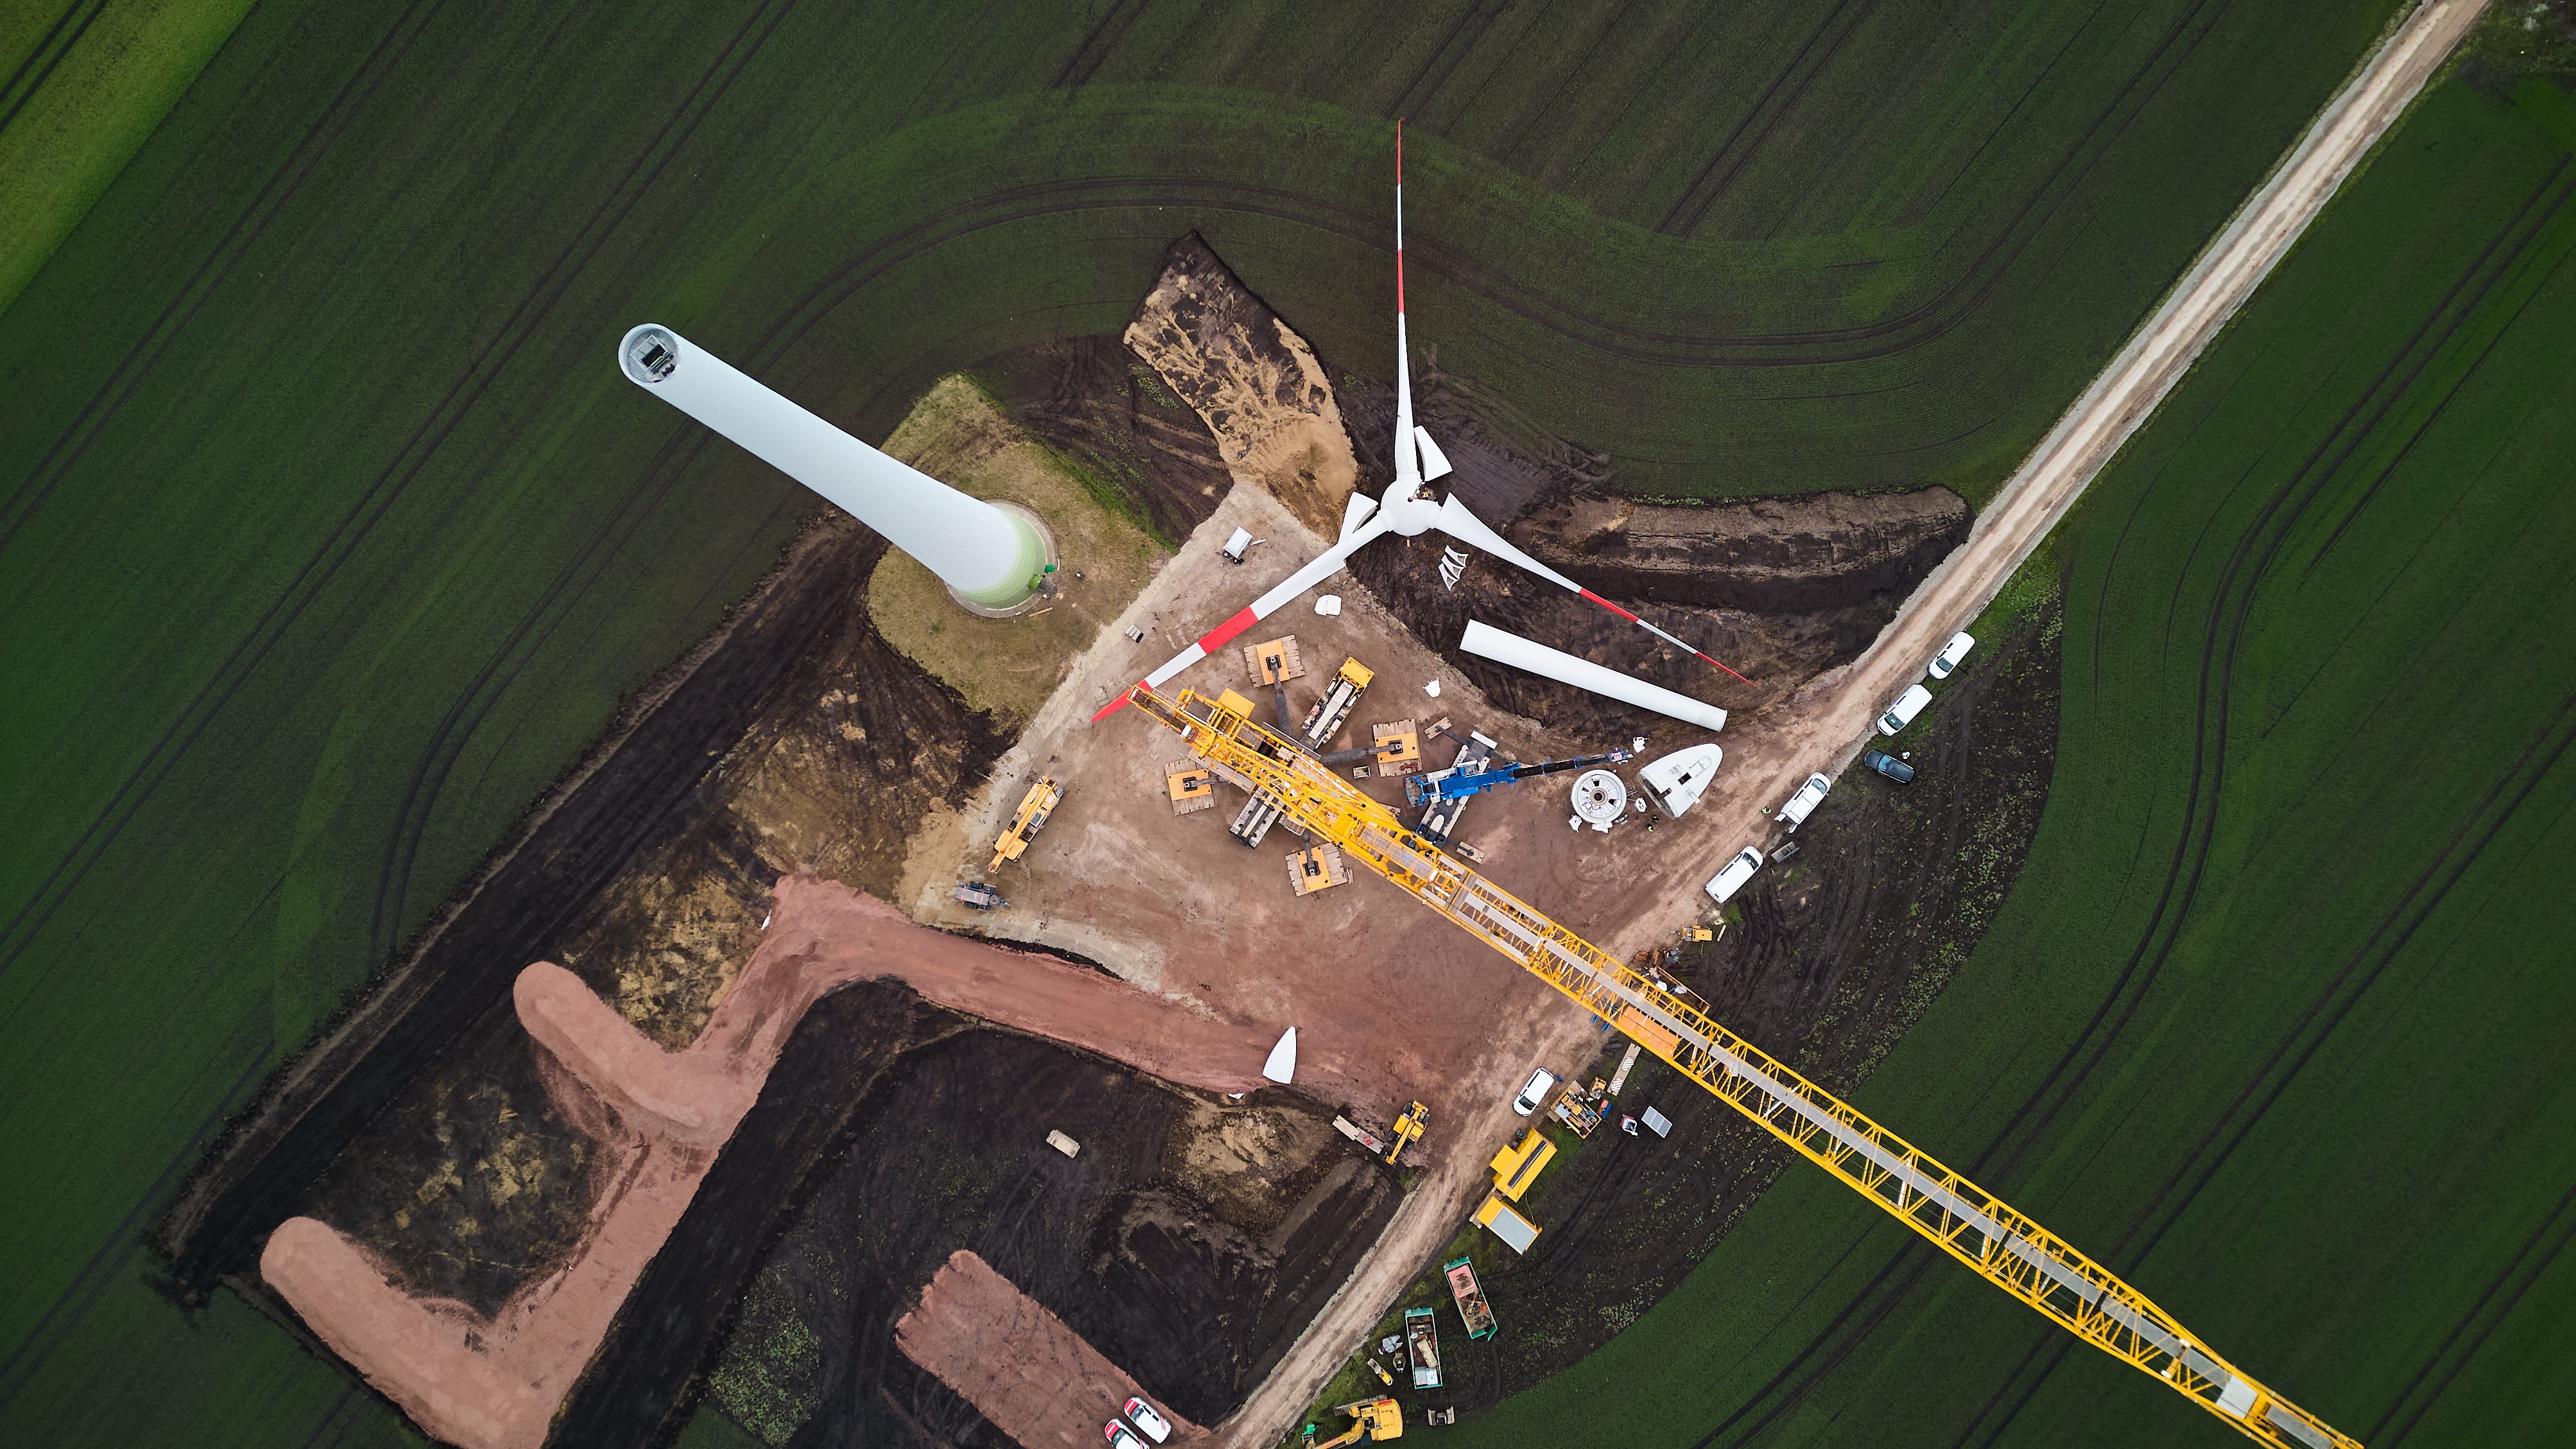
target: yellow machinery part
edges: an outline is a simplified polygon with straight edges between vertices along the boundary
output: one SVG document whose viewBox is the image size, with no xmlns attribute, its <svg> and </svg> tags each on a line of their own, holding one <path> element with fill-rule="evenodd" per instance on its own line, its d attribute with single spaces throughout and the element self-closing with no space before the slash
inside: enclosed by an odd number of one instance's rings
<svg viewBox="0 0 2576 1449">
<path fill-rule="evenodd" d="M 1146 716 L 1184 736 L 1193 752 L 1244 775 L 1315 841 L 1338 843 L 1344 851 L 1628 1035 L 1979 1275 L 2096 1347 L 2156 1378 L 2252 1439 L 2284 1449 L 2361 1449 L 2361 1445 L 2237 1370 L 2136 1290 L 2025 1216 L 1834 1097 L 1670 992 L 1476 874 L 1410 829 L 1398 815 L 1252 719 L 1249 702 L 1229 691 L 1223 703 L 1184 689 L 1176 701 L 1139 684 L 1129 698 Z"/>
</svg>

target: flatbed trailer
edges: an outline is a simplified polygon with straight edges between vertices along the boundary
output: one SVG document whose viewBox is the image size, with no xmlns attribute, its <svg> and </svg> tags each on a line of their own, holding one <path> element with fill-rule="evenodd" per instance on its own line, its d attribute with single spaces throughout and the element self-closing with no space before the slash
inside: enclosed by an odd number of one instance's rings
<svg viewBox="0 0 2576 1449">
<path fill-rule="evenodd" d="M 1496 1331 L 1496 1321 L 1478 1283 L 1469 1258 L 1463 1256 L 1444 1265 L 1443 1271 L 1471 1341 L 1491 1337 Z"/>
<path fill-rule="evenodd" d="M 1322 751 L 1339 732 L 1372 682 L 1374 673 L 1353 657 L 1347 657 L 1303 722 L 1301 735 L 1311 750 Z"/>
</svg>

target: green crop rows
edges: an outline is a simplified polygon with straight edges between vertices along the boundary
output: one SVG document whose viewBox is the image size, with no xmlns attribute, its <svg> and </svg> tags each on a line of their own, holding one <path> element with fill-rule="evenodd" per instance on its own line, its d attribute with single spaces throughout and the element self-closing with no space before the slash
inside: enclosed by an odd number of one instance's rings
<svg viewBox="0 0 2576 1449">
<path fill-rule="evenodd" d="M 0 309 L 5 309 L 132 156 L 249 9 L 247 0 L 33 0 L 0 17 L 0 199 Z"/>
<path fill-rule="evenodd" d="M 2576 425 L 2566 386 L 2576 332 L 2576 103 L 2538 81 L 2502 100 L 2454 81 L 2434 93 L 2107 475 L 2056 542 L 2071 569 L 2064 637 L 2065 706 L 2053 795 L 2025 874 L 1972 961 L 1861 1093 L 1859 1104 L 2101 1258 L 2251 1373 L 2376 1449 L 2558 1444 L 2576 1409 L 2563 1349 L 2576 1332 L 2576 1084 L 2563 1067 L 2572 1008 L 2565 885 L 2576 872 L 2576 635 L 2576 497 L 2567 486 Z M 1622 1339 L 1491 1417 L 1461 1443 L 1616 1442 L 1629 1445 L 2223 1445 L 2240 1441 L 2166 1388 L 2061 1334 L 1815 1173 L 1793 1169 L 1683 1285 Z"/>
<path fill-rule="evenodd" d="M 774 556 L 807 500 L 617 379 L 609 346 L 645 316 L 671 323 L 873 437 L 933 378 L 1020 342 L 1121 326 L 1173 236 L 1197 226 L 1346 373 L 1386 370 L 1388 116 L 1411 116 L 1417 339 L 1540 431 L 1613 452 L 1624 482 L 1668 494 L 1953 482 L 1979 497 L 2085 380 L 2380 31 L 2394 0 L 2272 7 L 2171 0 L 2125 7 L 1996 3 L 1789 13 L 1753 2 L 1673 11 L 1424 6 L 1393 30 L 1382 6 L 1253 5 L 1225 15 L 1121 3 L 1072 23 L 1060 5 L 912 13 L 817 5 L 548 7 L 274 0 L 251 11 L 0 320 L 0 820 L 0 1167 L 13 1185 L 0 1239 L 0 1440 L 47 1443 L 387 1436 L 391 1415 L 229 1298 L 187 1322 L 151 1294 L 138 1241 L 221 1122 L 416 929 L 639 686 L 708 627 Z"/>
</svg>

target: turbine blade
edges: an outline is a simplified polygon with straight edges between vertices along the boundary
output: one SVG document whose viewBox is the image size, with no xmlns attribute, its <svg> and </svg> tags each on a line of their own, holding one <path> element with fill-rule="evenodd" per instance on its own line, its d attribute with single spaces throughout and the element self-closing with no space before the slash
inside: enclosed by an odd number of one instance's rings
<svg viewBox="0 0 2576 1449">
<path fill-rule="evenodd" d="M 1511 544 L 1471 513 L 1453 492 L 1443 501 L 1437 525 L 1442 531 L 1540 577 L 1545 578 L 1644 629 L 1668 643 L 1687 652 L 1706 663 L 1749 685 L 1753 682 L 1720 661 L 1544 565 Z"/>
<path fill-rule="evenodd" d="M 1258 622 L 1341 569 L 1351 553 L 1386 531 L 1382 515 L 1363 522 L 1356 530 L 1208 633 L 1140 682 L 1157 688 L 1190 666 L 1206 658 Z M 1128 703 L 1129 693 L 1124 691 L 1091 718 L 1096 724 Z"/>
<path fill-rule="evenodd" d="M 1418 446 L 1421 459 L 1421 476 L 1424 483 L 1435 481 L 1453 471 L 1451 463 L 1426 430 L 1418 425 L 1413 428 L 1413 437 Z"/>
</svg>

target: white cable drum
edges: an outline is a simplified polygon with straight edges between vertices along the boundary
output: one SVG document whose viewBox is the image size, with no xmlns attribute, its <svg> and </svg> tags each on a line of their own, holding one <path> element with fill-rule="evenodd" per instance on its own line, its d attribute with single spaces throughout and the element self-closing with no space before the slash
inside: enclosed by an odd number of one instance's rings
<svg viewBox="0 0 2576 1449">
<path fill-rule="evenodd" d="M 1725 710 L 1471 619 L 1459 644 L 1463 651 L 1715 731 L 1724 728 Z"/>
<path fill-rule="evenodd" d="M 619 347 L 619 368 L 633 381 L 787 474 L 879 532 L 971 602 L 999 609 L 1019 602 L 1045 566 L 1045 544 L 1025 520 L 940 482 L 856 439 L 669 329 L 646 323 L 628 332 Z"/>
</svg>

